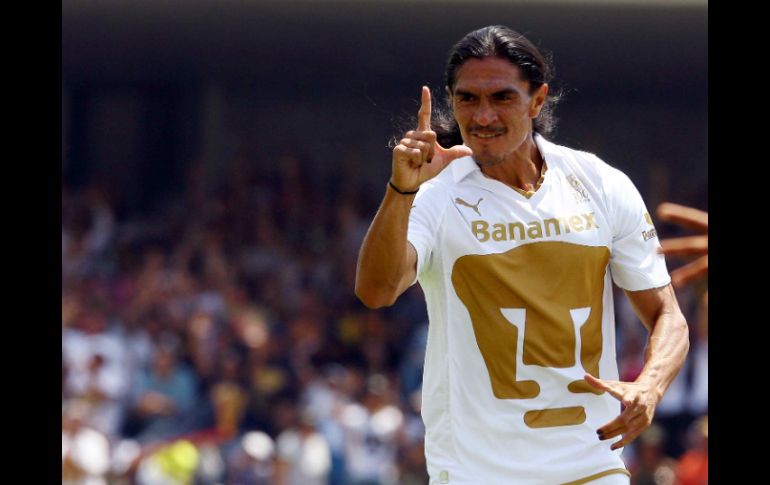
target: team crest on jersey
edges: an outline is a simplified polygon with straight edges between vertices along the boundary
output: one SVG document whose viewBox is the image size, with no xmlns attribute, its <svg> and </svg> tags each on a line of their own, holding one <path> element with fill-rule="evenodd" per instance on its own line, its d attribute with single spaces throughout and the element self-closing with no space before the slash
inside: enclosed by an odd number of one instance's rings
<svg viewBox="0 0 770 485">
<path fill-rule="evenodd" d="M 650 230 L 646 231 L 642 231 L 642 235 L 645 242 L 649 240 L 657 237 L 657 233 L 655 227 L 654 229 L 653 223 L 652 219 L 648 212 L 644 212 L 644 218 L 649 226 L 653 226 Z"/>
<path fill-rule="evenodd" d="M 642 231 L 642 235 L 645 242 L 649 240 L 657 237 L 657 233 L 655 228 L 653 228 L 648 231 Z"/>
<path fill-rule="evenodd" d="M 590 199 L 586 190 L 578 178 L 573 174 L 569 174 L 566 178 L 570 185 L 573 190 L 573 195 L 576 203 L 589 202 Z"/>
<path fill-rule="evenodd" d="M 479 205 L 483 200 L 483 198 L 481 198 L 475 203 L 477 204 L 471 204 L 462 199 L 458 197 L 458 198 L 455 199 L 455 203 L 472 209 L 481 217 L 481 213 L 479 209 Z"/>
</svg>

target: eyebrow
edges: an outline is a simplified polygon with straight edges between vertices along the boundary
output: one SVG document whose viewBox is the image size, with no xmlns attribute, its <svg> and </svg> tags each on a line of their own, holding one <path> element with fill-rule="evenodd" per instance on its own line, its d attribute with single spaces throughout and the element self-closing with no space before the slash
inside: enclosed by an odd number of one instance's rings
<svg viewBox="0 0 770 485">
<path fill-rule="evenodd" d="M 518 95 L 521 93 L 517 90 L 512 88 L 506 88 L 492 93 L 492 96 L 507 95 Z"/>
<path fill-rule="evenodd" d="M 467 91 L 459 90 L 455 90 L 453 94 L 453 96 L 475 96 L 475 95 Z"/>
</svg>

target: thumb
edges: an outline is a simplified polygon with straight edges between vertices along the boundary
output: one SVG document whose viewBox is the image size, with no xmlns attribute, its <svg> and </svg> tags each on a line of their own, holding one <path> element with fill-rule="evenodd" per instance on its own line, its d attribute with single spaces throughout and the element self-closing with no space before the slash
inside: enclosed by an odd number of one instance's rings
<svg viewBox="0 0 770 485">
<path fill-rule="evenodd" d="M 440 155 L 442 159 L 449 161 L 466 156 L 470 156 L 473 154 L 472 150 L 468 147 L 464 145 L 456 145 L 451 147 L 447 149 L 436 143 L 435 148 L 436 154 Z"/>
<path fill-rule="evenodd" d="M 446 150 L 456 158 L 460 158 L 466 156 L 472 156 L 473 154 L 472 149 L 464 145 L 456 145 Z"/>
</svg>

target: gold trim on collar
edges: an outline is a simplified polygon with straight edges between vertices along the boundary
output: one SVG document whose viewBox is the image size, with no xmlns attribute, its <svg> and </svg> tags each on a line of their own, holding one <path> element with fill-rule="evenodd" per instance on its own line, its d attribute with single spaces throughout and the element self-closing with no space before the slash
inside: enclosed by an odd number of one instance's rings
<svg viewBox="0 0 770 485">
<path fill-rule="evenodd" d="M 515 186 L 511 186 L 513 189 L 528 199 L 532 197 L 540 187 L 543 183 L 545 174 L 547 170 L 547 165 L 544 158 L 542 166 L 540 177 L 538 181 L 537 181 L 535 185 L 535 189 L 530 191 L 526 191 Z"/>
</svg>

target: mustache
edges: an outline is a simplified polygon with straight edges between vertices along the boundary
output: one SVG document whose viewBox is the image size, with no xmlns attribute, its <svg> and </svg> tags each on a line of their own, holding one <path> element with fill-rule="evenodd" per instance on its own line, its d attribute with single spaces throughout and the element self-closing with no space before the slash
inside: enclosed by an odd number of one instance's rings
<svg viewBox="0 0 770 485">
<path fill-rule="evenodd" d="M 469 127 L 469 134 L 501 134 L 506 132 L 506 129 L 503 127 L 488 127 L 476 126 Z"/>
</svg>

